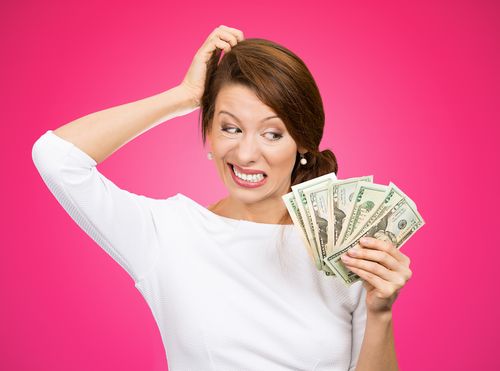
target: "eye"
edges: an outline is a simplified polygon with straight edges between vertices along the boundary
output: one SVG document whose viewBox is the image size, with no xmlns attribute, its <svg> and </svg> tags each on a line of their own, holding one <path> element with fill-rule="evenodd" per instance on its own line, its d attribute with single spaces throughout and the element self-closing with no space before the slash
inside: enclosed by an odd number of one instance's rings
<svg viewBox="0 0 500 371">
<path fill-rule="evenodd" d="M 239 128 L 235 127 L 227 126 L 223 125 L 220 130 L 226 132 L 230 134 L 235 134 L 239 131 L 242 131 Z"/>
<path fill-rule="evenodd" d="M 267 132 L 267 133 L 264 134 L 270 134 L 270 136 L 268 136 L 268 140 L 269 139 L 273 141 L 276 141 L 282 138 L 284 136 L 278 133 L 271 132 Z"/>
</svg>

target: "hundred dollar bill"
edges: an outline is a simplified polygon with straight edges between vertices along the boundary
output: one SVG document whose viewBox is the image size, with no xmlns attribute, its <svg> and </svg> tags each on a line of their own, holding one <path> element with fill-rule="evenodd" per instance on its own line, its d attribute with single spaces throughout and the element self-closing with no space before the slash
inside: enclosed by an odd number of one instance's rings
<svg viewBox="0 0 500 371">
<path fill-rule="evenodd" d="M 350 236 L 365 224 L 368 219 L 376 210 L 378 206 L 382 203 L 389 188 L 388 186 L 367 182 L 359 181 L 354 194 L 354 201 L 349 215 L 334 250 L 336 252 L 344 242 L 347 242 Z"/>
<path fill-rule="evenodd" d="M 366 231 L 358 235 L 351 243 L 341 246 L 341 248 L 325 259 L 325 263 L 341 277 L 346 285 L 349 286 L 353 283 L 361 279 L 358 275 L 348 269 L 343 263 L 340 257 L 350 249 L 357 245 L 363 236 L 373 237 L 378 239 L 392 242 L 396 248 L 400 249 L 409 238 L 420 228 L 425 224 L 425 222 L 414 205 L 414 203 L 406 198 L 402 198 L 385 213 L 381 215 Z"/>
<path fill-rule="evenodd" d="M 329 192 L 331 180 L 302 190 L 306 199 L 306 205 L 312 218 L 314 235 L 318 244 L 320 252 L 319 258 L 323 265 L 323 270 L 334 276 L 336 274 L 324 263 L 323 259 L 327 256 L 327 246 L 328 242 L 331 237 L 329 233 L 330 227 L 334 222 L 331 218 L 330 212 L 331 198 Z"/>
<path fill-rule="evenodd" d="M 327 253 L 329 256 L 333 252 L 343 228 L 347 221 L 346 219 L 349 214 L 353 204 L 354 198 L 354 192 L 359 181 L 373 182 L 373 175 L 365 176 L 340 180 L 330 183 L 330 188 L 329 193 L 331 194 L 330 219 L 335 221 L 330 225 L 329 236 L 333 236 L 328 240 L 327 249 Z"/>
<path fill-rule="evenodd" d="M 327 183 L 333 180 L 337 180 L 336 174 L 332 172 L 321 176 L 301 183 L 296 185 L 291 186 L 292 192 L 296 198 L 300 213 L 302 216 L 307 237 L 316 253 L 321 258 L 321 253 L 318 244 L 314 235 L 314 230 L 312 218 L 309 212 L 307 205 L 307 200 L 306 200 L 303 192 L 306 188 L 324 183 L 325 182 Z M 327 275 L 331 275 L 328 270 L 324 272 Z M 323 262 L 321 265 L 324 266 Z"/>
<path fill-rule="evenodd" d="M 312 247 L 307 237 L 302 216 L 299 211 L 296 200 L 292 192 L 289 193 L 284 195 L 283 194 L 282 198 L 284 202 L 289 213 L 293 223 L 298 229 L 308 253 L 315 264 L 318 270 L 322 270 L 324 264 L 319 258 L 319 256 L 312 251 Z"/>
</svg>

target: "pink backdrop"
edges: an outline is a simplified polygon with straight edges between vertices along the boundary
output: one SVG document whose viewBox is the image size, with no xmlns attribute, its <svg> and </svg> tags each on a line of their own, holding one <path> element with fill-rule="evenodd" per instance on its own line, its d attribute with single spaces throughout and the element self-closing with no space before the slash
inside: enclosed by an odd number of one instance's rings
<svg viewBox="0 0 500 371">
<path fill-rule="evenodd" d="M 152 314 L 130 277 L 71 220 L 42 182 L 31 160 L 31 145 L 43 134 L 85 114 L 152 95 L 179 84 L 194 54 L 211 30 L 221 24 L 244 30 L 245 36 L 268 38 L 284 45 L 300 55 L 315 77 L 324 100 L 327 122 L 321 150 L 329 146 L 339 158 L 339 178 L 373 174 L 376 183 L 394 182 L 416 202 L 427 224 L 402 248 L 411 257 L 413 274 L 394 306 L 396 347 L 401 370 L 497 370 L 500 366 L 496 345 L 499 312 L 497 268 L 500 255 L 490 231 L 498 222 L 498 175 L 499 71 L 499 3 L 494 1 L 359 1 L 307 1 L 307 7 L 279 1 L 228 2 L 144 1 L 2 2 L 0 6 L 2 59 L 0 72 L 2 125 L 1 141 L 3 228 L 0 256 L 1 297 L 0 316 L 0 369 L 5 370 L 167 370 L 163 345 Z M 201 145 L 197 111 L 147 131 L 98 166 L 100 171 L 122 188 L 159 199 L 182 192 L 206 206 L 225 195 L 224 187 Z"/>
</svg>

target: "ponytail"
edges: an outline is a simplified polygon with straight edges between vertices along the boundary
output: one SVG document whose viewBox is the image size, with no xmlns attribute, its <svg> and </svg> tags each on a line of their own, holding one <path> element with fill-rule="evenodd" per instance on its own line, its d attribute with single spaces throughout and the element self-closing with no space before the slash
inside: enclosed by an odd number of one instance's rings
<svg viewBox="0 0 500 371">
<path fill-rule="evenodd" d="M 329 148 L 322 151 L 309 151 L 304 156 L 308 163 L 305 165 L 300 164 L 300 157 L 298 152 L 297 155 L 296 162 L 291 177 L 291 185 L 295 185 L 320 176 L 333 172 L 337 175 L 338 169 L 338 163 L 335 154 Z"/>
</svg>

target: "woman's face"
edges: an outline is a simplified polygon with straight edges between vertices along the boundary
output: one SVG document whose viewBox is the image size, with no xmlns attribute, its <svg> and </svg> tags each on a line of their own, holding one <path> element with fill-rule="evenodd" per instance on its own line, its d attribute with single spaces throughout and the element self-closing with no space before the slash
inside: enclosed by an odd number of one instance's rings
<svg viewBox="0 0 500 371">
<path fill-rule="evenodd" d="M 217 96 L 211 130 L 207 136 L 219 174 L 227 188 L 231 197 L 248 204 L 258 202 L 268 198 L 275 198 L 287 193 L 290 186 L 291 175 L 296 157 L 297 145 L 287 131 L 284 123 L 271 109 L 260 101 L 253 91 L 242 85 L 230 85 L 222 87 Z M 233 172 L 233 164 L 236 169 L 237 173 Z"/>
</svg>

